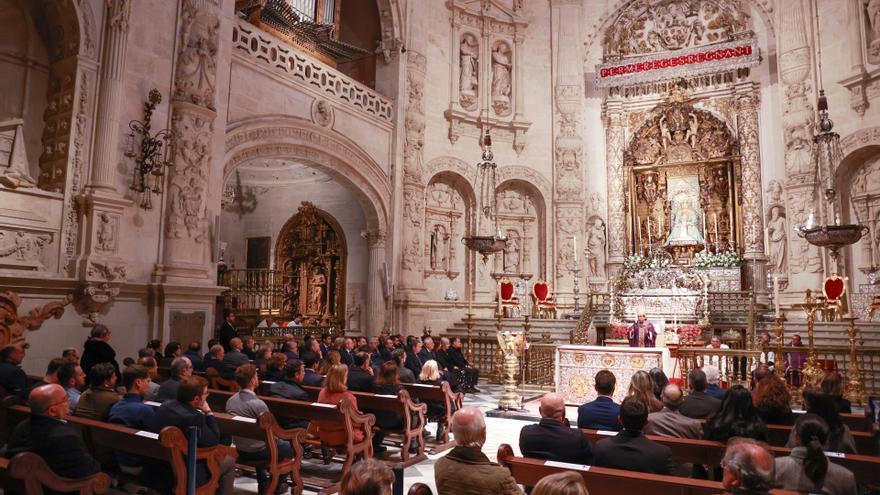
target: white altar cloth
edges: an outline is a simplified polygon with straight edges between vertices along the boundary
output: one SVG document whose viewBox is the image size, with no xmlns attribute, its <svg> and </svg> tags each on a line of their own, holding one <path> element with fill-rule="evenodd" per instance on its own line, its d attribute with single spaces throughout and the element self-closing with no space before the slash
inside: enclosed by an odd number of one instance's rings
<svg viewBox="0 0 880 495">
<path fill-rule="evenodd" d="M 673 365 L 668 348 L 642 348 L 570 345 L 563 345 L 556 348 L 556 391 L 562 395 L 566 404 L 577 405 L 594 400 L 597 395 L 594 386 L 595 373 L 606 368 L 616 376 L 616 386 L 613 396 L 614 400 L 619 403 L 625 398 L 632 376 L 637 371 L 648 371 L 656 366 L 663 369 L 667 376 L 671 376 Z"/>
</svg>

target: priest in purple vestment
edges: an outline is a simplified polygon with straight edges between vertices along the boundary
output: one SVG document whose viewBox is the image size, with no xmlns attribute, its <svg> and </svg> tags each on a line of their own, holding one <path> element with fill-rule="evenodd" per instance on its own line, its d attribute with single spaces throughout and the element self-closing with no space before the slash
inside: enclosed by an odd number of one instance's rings
<svg viewBox="0 0 880 495">
<path fill-rule="evenodd" d="M 794 387 L 799 387 L 801 384 L 801 371 L 807 360 L 807 352 L 791 352 L 786 355 L 786 360 L 785 375 L 790 385 Z M 799 335 L 795 334 L 791 336 L 790 346 L 795 347 L 803 347 L 803 344 Z"/>
<path fill-rule="evenodd" d="M 644 313 L 639 313 L 637 316 L 637 321 L 629 329 L 627 336 L 630 347 L 655 347 L 656 337 L 657 336 L 656 331 L 652 323 L 648 322 Z"/>
</svg>

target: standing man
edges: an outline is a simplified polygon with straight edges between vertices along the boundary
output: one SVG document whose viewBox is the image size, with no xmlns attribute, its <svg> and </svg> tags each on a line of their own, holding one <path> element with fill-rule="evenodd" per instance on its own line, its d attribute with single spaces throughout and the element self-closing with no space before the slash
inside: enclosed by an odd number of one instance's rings
<svg viewBox="0 0 880 495">
<path fill-rule="evenodd" d="M 629 330 L 627 336 L 630 347 L 655 347 L 656 339 L 657 334 L 653 324 L 647 321 L 645 313 L 639 313 L 637 316 L 637 322 L 632 325 Z"/>
<path fill-rule="evenodd" d="M 218 332 L 218 338 L 219 342 L 227 352 L 230 350 L 229 344 L 230 340 L 239 336 L 239 335 L 235 326 L 236 317 L 235 313 L 230 310 L 224 310 L 224 322 Z"/>
<path fill-rule="evenodd" d="M 102 363 L 110 363 L 113 367 L 118 378 L 121 377 L 118 364 L 115 359 L 116 353 L 109 343 L 111 336 L 111 332 L 109 328 L 103 325 L 99 324 L 93 327 L 90 333 L 90 337 L 84 344 L 84 350 L 81 359 L 81 365 L 84 373 L 88 376 L 92 367 L 97 364 Z"/>
</svg>

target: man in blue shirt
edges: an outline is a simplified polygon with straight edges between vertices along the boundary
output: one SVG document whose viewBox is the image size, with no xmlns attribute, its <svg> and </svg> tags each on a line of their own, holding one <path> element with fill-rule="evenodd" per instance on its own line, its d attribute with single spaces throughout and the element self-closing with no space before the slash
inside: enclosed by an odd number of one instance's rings
<svg viewBox="0 0 880 495">
<path fill-rule="evenodd" d="M 612 397 L 616 384 L 616 379 L 612 372 L 605 370 L 600 370 L 595 377 L 595 389 L 598 395 L 597 400 L 581 405 L 578 409 L 578 428 L 584 428 L 615 431 L 620 431 L 621 427 L 618 418 L 620 411 L 620 406 L 613 401 Z"/>
<path fill-rule="evenodd" d="M 189 345 L 187 351 L 183 354 L 185 357 L 189 358 L 194 370 L 197 371 L 204 371 L 204 364 L 202 356 L 200 354 L 201 346 L 200 342 L 193 340 Z"/>
<path fill-rule="evenodd" d="M 123 381 L 126 391 L 122 399 L 111 407 L 108 419 L 109 422 L 141 430 L 151 430 L 155 414 L 153 407 L 143 403 L 145 395 L 149 389 L 151 379 L 147 368 L 140 365 L 133 365 L 123 370 Z M 123 471 L 135 475 L 140 475 L 144 459 L 139 456 L 123 452 L 117 452 L 116 457 Z"/>
</svg>

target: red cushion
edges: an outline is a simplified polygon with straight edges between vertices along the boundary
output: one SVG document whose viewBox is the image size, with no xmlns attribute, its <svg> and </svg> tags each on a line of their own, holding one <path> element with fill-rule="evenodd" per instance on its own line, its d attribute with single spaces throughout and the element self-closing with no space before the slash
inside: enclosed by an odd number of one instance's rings
<svg viewBox="0 0 880 495">
<path fill-rule="evenodd" d="M 500 287 L 501 296 L 502 300 L 509 300 L 513 297 L 514 293 L 514 287 L 513 283 L 507 282 L 501 282 Z"/>
<path fill-rule="evenodd" d="M 534 293 L 536 297 L 539 301 L 544 301 L 548 298 L 549 290 L 549 286 L 545 283 L 535 283 L 534 286 Z"/>
<path fill-rule="evenodd" d="M 838 300 L 843 294 L 845 290 L 845 286 L 843 278 L 827 278 L 824 283 L 824 291 L 826 295 L 829 300 L 834 301 Z"/>
</svg>

